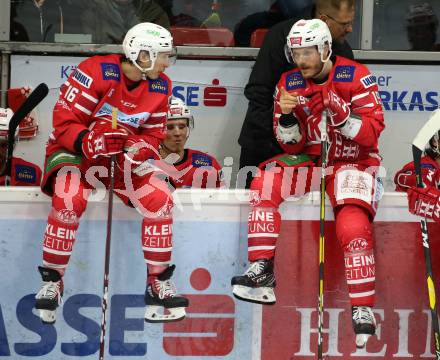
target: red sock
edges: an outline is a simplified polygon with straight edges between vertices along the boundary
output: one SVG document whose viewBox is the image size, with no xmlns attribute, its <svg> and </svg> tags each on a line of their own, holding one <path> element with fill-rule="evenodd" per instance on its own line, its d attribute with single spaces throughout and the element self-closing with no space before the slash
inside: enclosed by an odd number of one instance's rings
<svg viewBox="0 0 440 360">
<path fill-rule="evenodd" d="M 147 264 L 148 274 L 147 282 L 150 283 L 169 266 L 171 260 L 172 248 L 172 217 L 162 217 L 164 218 L 150 219 L 144 218 L 142 222 L 142 247 L 146 264 Z"/>
</svg>

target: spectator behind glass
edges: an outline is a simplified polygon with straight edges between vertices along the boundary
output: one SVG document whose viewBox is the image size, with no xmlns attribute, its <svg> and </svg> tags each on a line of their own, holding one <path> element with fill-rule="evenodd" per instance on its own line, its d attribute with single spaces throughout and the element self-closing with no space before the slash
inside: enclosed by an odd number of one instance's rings
<svg viewBox="0 0 440 360">
<path fill-rule="evenodd" d="M 168 29 L 170 26 L 168 16 L 161 6 L 152 0 L 82 0 L 83 6 L 83 11 L 80 20 L 83 33 L 92 34 L 92 42 L 100 44 L 120 44 L 128 30 L 140 22 L 152 22 Z"/>
<path fill-rule="evenodd" d="M 246 47 L 250 46 L 250 40 L 253 32 L 258 29 L 268 29 L 277 23 L 287 19 L 288 18 L 287 14 L 283 13 L 282 9 L 280 5 L 281 0 L 276 0 L 267 11 L 259 12 L 249 15 L 242 20 L 236 25 L 234 33 L 235 45 L 237 46 Z"/>
<path fill-rule="evenodd" d="M 202 22 L 193 15 L 194 4 L 194 0 L 184 0 L 182 6 L 183 4 L 183 12 L 179 13 L 178 15 L 174 15 L 173 10 L 173 0 L 158 0 L 159 4 L 167 14 L 169 18 L 171 26 L 180 27 L 200 27 Z"/>
<path fill-rule="evenodd" d="M 15 29 L 11 34 L 11 40 L 20 41 L 43 42 L 54 42 L 54 35 L 57 33 L 79 33 L 74 28 L 73 18 L 72 14 L 74 9 L 73 4 L 70 0 L 13 0 L 11 8 L 11 16 L 16 23 L 23 25 L 27 33 L 27 39 L 21 34 L 15 34 Z M 14 13 L 16 10 L 16 15 L 14 20 Z"/>
<path fill-rule="evenodd" d="M 11 3 L 11 8 L 10 29 L 10 40 L 13 41 L 22 41 L 26 42 L 30 40 L 25 27 L 24 26 L 24 25 L 17 21 L 16 22 L 17 14 L 17 5 L 14 1 L 14 3 Z"/>
<path fill-rule="evenodd" d="M 422 4 L 416 4 L 410 5 L 406 18 L 406 25 L 408 40 L 410 44 L 410 50 L 419 51 L 440 51 L 440 44 L 436 44 L 438 23 L 438 19 L 431 5 L 427 3 Z"/>
</svg>

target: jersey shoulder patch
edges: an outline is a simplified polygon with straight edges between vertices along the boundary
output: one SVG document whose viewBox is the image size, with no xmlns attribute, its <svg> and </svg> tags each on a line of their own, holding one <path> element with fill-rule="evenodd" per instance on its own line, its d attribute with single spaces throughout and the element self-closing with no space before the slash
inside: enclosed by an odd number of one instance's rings
<svg viewBox="0 0 440 360">
<path fill-rule="evenodd" d="M 168 81 L 165 79 L 160 77 L 158 78 L 153 80 L 149 80 L 149 91 L 152 92 L 166 94 L 168 94 Z"/>
<path fill-rule="evenodd" d="M 354 78 L 355 70 L 355 66 L 349 65 L 337 65 L 335 69 L 333 79 L 334 82 L 352 82 Z"/>
<path fill-rule="evenodd" d="M 103 80 L 115 80 L 119 81 L 120 79 L 120 69 L 118 65 L 119 64 L 111 63 L 102 63 L 100 64 L 102 73 Z"/>
<path fill-rule="evenodd" d="M 191 162 L 194 167 L 198 167 L 211 166 L 213 162 L 211 156 L 208 155 L 208 154 L 197 152 L 195 152 L 191 154 Z"/>
<path fill-rule="evenodd" d="M 37 181 L 37 172 L 35 167 L 22 164 L 16 164 L 15 167 L 15 177 L 16 181 L 22 182 L 30 184 L 35 184 Z"/>
<path fill-rule="evenodd" d="M 300 71 L 299 71 L 288 74 L 286 77 L 285 89 L 288 90 L 292 90 L 306 87 L 306 83 Z"/>
</svg>

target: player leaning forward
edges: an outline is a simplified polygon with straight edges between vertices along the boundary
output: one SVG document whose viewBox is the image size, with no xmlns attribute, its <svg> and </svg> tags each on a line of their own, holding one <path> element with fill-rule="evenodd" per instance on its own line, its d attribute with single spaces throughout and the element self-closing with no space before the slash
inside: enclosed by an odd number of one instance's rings
<svg viewBox="0 0 440 360">
<path fill-rule="evenodd" d="M 248 257 L 251 264 L 245 273 L 232 279 L 233 293 L 238 299 L 265 304 L 275 304 L 275 279 L 273 271 L 276 242 L 280 229 L 281 219 L 278 210 L 281 203 L 290 195 L 300 195 L 319 188 L 320 173 L 319 164 L 321 132 L 319 127 L 322 111 L 328 109 L 327 128 L 329 143 L 326 187 L 335 215 L 337 238 L 344 252 L 346 277 L 352 308 L 353 324 L 358 347 L 364 346 L 369 336 L 375 333 L 375 320 L 372 312 L 375 290 L 375 265 L 373 247 L 372 224 L 377 208 L 381 185 L 377 177 L 381 158 L 378 154 L 378 138 L 384 127 L 383 112 L 377 93 L 377 86 L 365 66 L 344 58 L 331 56 L 331 35 L 325 23 L 318 19 L 302 20 L 294 24 L 287 38 L 287 48 L 297 67 L 283 74 L 276 88 L 274 108 L 274 129 L 277 139 L 287 154 L 278 156 L 260 165 L 261 176 L 254 178 L 251 187 L 251 210 L 249 215 L 248 244 Z M 295 241 L 302 241 L 291 234 Z"/>
<path fill-rule="evenodd" d="M 127 205 L 134 206 L 142 215 L 141 244 L 148 272 L 145 300 L 147 306 L 145 321 L 170 321 L 183 319 L 188 302 L 186 298 L 179 296 L 170 280 L 174 267 L 169 265 L 172 251 L 172 199 L 166 178 L 153 171 L 144 176 L 137 176 L 139 167 L 145 172 L 145 165 L 138 165 L 148 159 L 159 158 L 158 148 L 166 133 L 165 129 L 169 98 L 171 94 L 171 80 L 162 72 L 169 66 L 174 54 L 171 35 L 166 29 L 151 23 L 140 23 L 127 32 L 123 44 L 124 56 L 115 54 L 106 56 L 94 56 L 82 62 L 63 85 L 53 113 L 53 130 L 46 149 L 45 173 L 42 185 L 43 191 L 52 197 L 52 208 L 49 215 L 43 243 L 43 266 L 39 267 L 43 282 L 43 286 L 36 296 L 36 307 L 43 322 L 52 323 L 56 320 L 56 310 L 63 293 L 63 279 L 75 241 L 80 218 L 86 209 L 88 196 L 95 185 L 90 179 L 94 176 L 108 186 L 109 182 L 108 172 L 111 155 L 117 154 L 117 164 L 115 172 L 115 192 Z M 115 106 L 119 109 L 117 129 L 112 130 L 112 110 Z M 155 313 L 158 307 L 170 308 L 171 315 L 162 315 Z M 99 174 L 90 171 L 92 166 L 102 166 Z M 67 166 L 76 171 L 65 172 Z"/>
</svg>

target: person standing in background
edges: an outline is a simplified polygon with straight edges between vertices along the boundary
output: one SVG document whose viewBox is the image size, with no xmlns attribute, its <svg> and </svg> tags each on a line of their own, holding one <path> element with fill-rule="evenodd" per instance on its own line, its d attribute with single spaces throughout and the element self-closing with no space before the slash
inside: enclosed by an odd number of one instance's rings
<svg viewBox="0 0 440 360">
<path fill-rule="evenodd" d="M 161 6 L 152 0 L 82 0 L 83 3 L 82 8 L 83 10 L 80 18 L 82 33 L 91 34 L 93 43 L 104 44 L 120 44 L 128 30 L 135 25 L 142 22 L 149 22 L 154 23 L 167 29 L 171 28 L 168 16 Z"/>
</svg>

